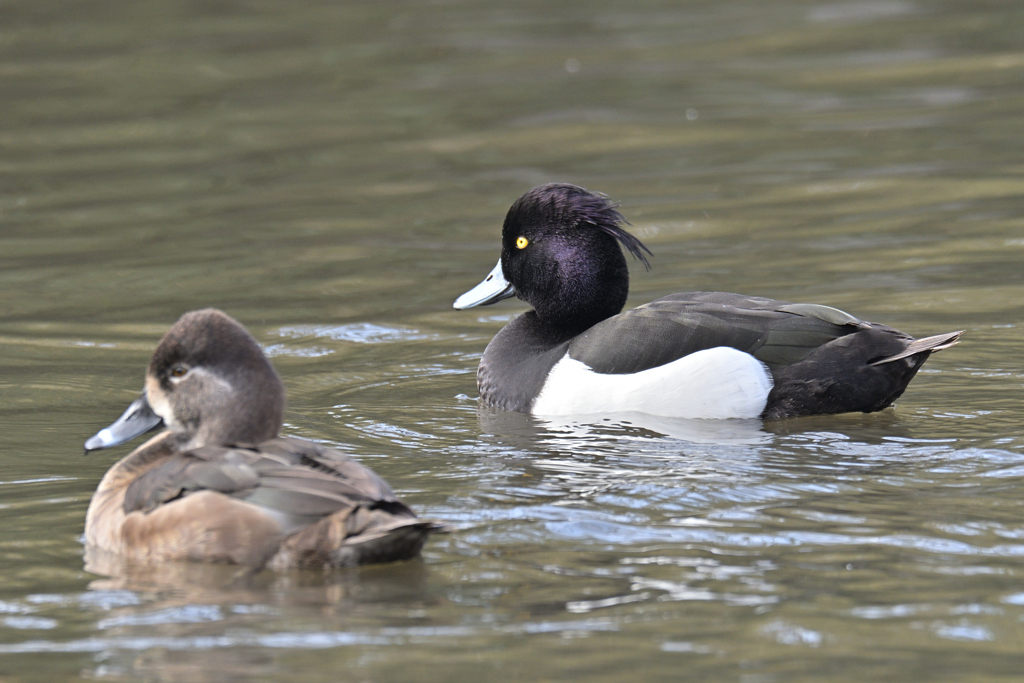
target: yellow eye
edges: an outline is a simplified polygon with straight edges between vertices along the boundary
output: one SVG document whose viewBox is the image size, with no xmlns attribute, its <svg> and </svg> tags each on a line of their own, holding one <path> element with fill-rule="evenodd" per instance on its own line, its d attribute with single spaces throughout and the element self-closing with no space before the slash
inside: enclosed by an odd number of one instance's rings
<svg viewBox="0 0 1024 683">
<path fill-rule="evenodd" d="M 516 239 L 516 245 L 518 249 L 524 249 L 529 243 L 528 239 L 521 236 Z"/>
<path fill-rule="evenodd" d="M 173 368 L 171 372 L 171 376 L 178 378 L 182 377 L 187 374 L 188 368 L 182 365 L 178 365 Z"/>
</svg>

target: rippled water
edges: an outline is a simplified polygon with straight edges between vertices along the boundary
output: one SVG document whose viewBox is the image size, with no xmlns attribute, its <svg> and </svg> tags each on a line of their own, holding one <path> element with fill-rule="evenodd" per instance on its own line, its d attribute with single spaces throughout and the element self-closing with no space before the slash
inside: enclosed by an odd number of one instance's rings
<svg viewBox="0 0 1024 683">
<path fill-rule="evenodd" d="M 0 676 L 7 680 L 373 681 L 580 680 L 835 681 L 1020 679 L 1024 630 L 1024 439 L 1021 435 L 1024 153 L 1024 14 L 1014 3 L 876 2 L 724 2 L 676 3 L 208 3 L 6 4 L 0 41 Z M 652 272 L 635 267 L 631 305 L 674 291 L 715 289 L 827 304 L 922 335 L 966 328 L 962 344 L 931 359 L 893 411 L 772 423 L 675 421 L 628 414 L 577 424 L 478 409 L 473 375 L 484 345 L 522 304 L 456 313 L 450 303 L 494 266 L 503 212 L 530 185 L 567 180 L 610 194 L 655 254 Z M 286 432 L 333 444 L 375 468 L 422 514 L 458 525 L 458 532 L 431 540 L 421 561 L 331 573 L 251 574 L 231 567 L 171 566 L 125 573 L 84 555 L 80 535 L 90 493 L 119 452 L 80 456 L 83 439 L 115 418 L 140 387 L 145 364 L 158 338 L 183 310 L 220 306 L 249 326 L 270 353 L 290 392 Z"/>
</svg>

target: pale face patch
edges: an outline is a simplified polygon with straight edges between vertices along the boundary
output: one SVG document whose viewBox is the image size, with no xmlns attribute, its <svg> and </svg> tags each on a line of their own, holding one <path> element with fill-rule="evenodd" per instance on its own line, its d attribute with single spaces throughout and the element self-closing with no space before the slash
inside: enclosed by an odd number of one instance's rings
<svg viewBox="0 0 1024 683">
<path fill-rule="evenodd" d="M 669 417 L 701 419 L 757 418 L 763 411 L 774 382 L 766 366 L 749 354 L 727 347 L 718 347 L 694 353 L 668 364 L 633 374 L 601 374 L 593 371 L 583 363 L 566 356 L 554 366 L 533 405 L 531 412 L 537 415 L 579 415 L 630 411 Z"/>
<path fill-rule="evenodd" d="M 183 426 L 175 419 L 167 396 L 160 386 L 159 381 L 153 376 L 147 375 L 145 380 L 146 394 L 146 398 L 154 413 L 163 419 L 165 426 L 173 431 L 183 431 Z"/>
<path fill-rule="evenodd" d="M 175 386 L 174 397 L 179 404 L 184 398 L 199 401 L 212 408 L 233 394 L 234 390 L 231 384 L 222 377 L 201 367 L 197 366 L 189 369 L 187 374 L 172 381 Z M 187 429 L 177 417 L 170 396 L 161 388 L 160 383 L 155 377 L 147 375 L 145 384 L 147 399 L 154 413 L 162 418 L 168 429 L 177 432 L 183 432 Z"/>
</svg>

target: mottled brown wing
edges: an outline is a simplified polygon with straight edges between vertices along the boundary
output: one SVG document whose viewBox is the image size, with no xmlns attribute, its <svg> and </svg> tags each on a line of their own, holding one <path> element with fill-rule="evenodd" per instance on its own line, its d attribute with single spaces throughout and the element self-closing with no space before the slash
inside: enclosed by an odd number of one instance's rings
<svg viewBox="0 0 1024 683">
<path fill-rule="evenodd" d="M 278 438 L 255 446 L 207 447 L 174 455 L 164 463 L 134 480 L 125 492 L 125 514 L 138 510 L 148 512 L 163 504 L 197 491 L 216 491 L 275 511 L 286 520 L 286 528 L 299 526 L 348 508 L 384 506 L 400 514 L 411 511 L 398 501 L 386 483 L 370 470 L 340 452 L 300 439 Z"/>
</svg>

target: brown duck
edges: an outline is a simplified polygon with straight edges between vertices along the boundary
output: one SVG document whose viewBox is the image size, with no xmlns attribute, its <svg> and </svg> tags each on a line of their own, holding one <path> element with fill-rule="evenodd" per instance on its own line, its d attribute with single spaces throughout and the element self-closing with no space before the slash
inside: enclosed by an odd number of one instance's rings
<svg viewBox="0 0 1024 683">
<path fill-rule="evenodd" d="M 294 567 L 345 566 L 401 560 L 417 556 L 431 531 L 440 530 L 439 525 L 418 519 L 377 474 L 342 453 L 310 441 L 280 435 L 286 396 L 282 382 L 255 340 L 242 325 L 221 311 L 210 309 L 186 313 L 160 341 L 147 370 L 144 391 L 117 421 L 85 442 L 86 451 L 115 446 L 162 425 L 167 428 L 114 465 L 103 478 L 93 496 L 86 516 L 85 543 L 132 561 L 155 562 L 183 560 L 232 563 L 280 570 Z"/>
</svg>

